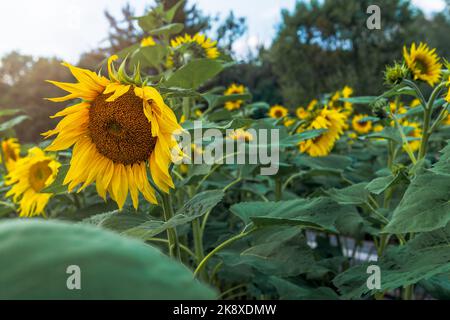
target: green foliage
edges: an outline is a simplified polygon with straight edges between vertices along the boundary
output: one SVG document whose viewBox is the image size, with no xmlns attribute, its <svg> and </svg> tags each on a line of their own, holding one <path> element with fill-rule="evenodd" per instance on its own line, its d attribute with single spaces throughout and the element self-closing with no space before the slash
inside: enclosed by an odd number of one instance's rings
<svg viewBox="0 0 450 320">
<path fill-rule="evenodd" d="M 0 276 L 0 298 L 5 299 L 148 299 L 213 299 L 215 295 L 214 291 L 194 280 L 191 273 L 183 266 L 165 256 L 156 249 L 136 240 L 131 240 L 93 227 L 46 221 L 9 221 L 0 224 L 0 255 L 9 259 L 0 259 L 0 264 L 3 271 Z M 70 275 L 66 271 L 70 265 L 77 265 L 81 271 L 81 290 L 69 290 L 66 284 Z"/>
</svg>

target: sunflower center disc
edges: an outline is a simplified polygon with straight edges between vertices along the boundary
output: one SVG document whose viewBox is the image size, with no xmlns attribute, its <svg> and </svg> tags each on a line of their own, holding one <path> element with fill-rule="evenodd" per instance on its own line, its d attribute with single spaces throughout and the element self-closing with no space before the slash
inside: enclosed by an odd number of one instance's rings
<svg viewBox="0 0 450 320">
<path fill-rule="evenodd" d="M 31 166 L 30 171 L 29 178 L 29 182 L 31 186 L 36 192 L 40 192 L 45 186 L 47 179 L 51 176 L 52 172 L 52 171 L 48 165 L 50 161 L 43 161 L 35 164 Z"/>
<path fill-rule="evenodd" d="M 91 105 L 89 113 L 89 129 L 91 138 L 99 153 L 108 158 L 114 162 L 128 165 L 148 160 L 155 147 L 157 139 L 151 135 L 151 124 L 146 117 L 143 111 L 142 100 L 134 94 L 133 89 L 129 91 L 112 102 L 105 102 L 110 95 L 100 95 L 95 99 Z"/>
</svg>

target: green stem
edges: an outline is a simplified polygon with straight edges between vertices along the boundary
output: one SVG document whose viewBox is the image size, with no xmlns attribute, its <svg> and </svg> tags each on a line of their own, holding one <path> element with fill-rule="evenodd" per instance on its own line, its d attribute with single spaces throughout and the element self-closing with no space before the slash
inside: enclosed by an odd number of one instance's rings
<svg viewBox="0 0 450 320">
<path fill-rule="evenodd" d="M 283 186 L 281 180 L 281 178 L 276 178 L 275 181 L 275 199 L 276 201 L 280 201 L 282 198 L 282 190 Z"/>
<path fill-rule="evenodd" d="M 403 300 L 414 300 L 414 285 L 412 284 L 405 287 L 404 286 L 403 296 Z"/>
<path fill-rule="evenodd" d="M 176 259 L 181 261 L 181 256 L 177 233 L 175 228 L 168 228 L 167 230 L 169 250 L 170 257 L 175 257 Z M 162 193 L 161 194 L 163 205 L 164 217 L 166 222 L 170 220 L 174 216 L 171 200 L 170 194 Z"/>
<path fill-rule="evenodd" d="M 223 242 L 210 252 L 206 256 L 198 265 L 194 272 L 194 276 L 196 277 L 203 269 L 206 265 L 210 258 L 214 256 L 217 253 L 226 247 L 238 240 L 245 237 L 255 230 L 256 229 L 252 229 L 246 232 L 243 232 Z"/>
<path fill-rule="evenodd" d="M 185 252 L 190 256 L 194 258 L 196 257 L 194 253 L 187 247 L 181 244 L 180 245 L 180 249 L 181 249 Z M 147 241 L 152 242 L 159 242 L 168 244 L 168 240 L 167 239 L 155 238 L 149 238 L 151 239 L 147 239 Z"/>
<path fill-rule="evenodd" d="M 431 134 L 430 126 L 434 103 L 439 94 L 440 94 L 441 90 L 445 85 L 445 83 L 442 83 L 434 89 L 426 106 L 424 113 L 423 130 L 420 148 L 418 158 L 419 160 L 425 157 L 427 151 L 428 143 L 429 138 Z"/>
<path fill-rule="evenodd" d="M 184 97 L 182 103 L 182 111 L 185 118 L 185 120 L 189 120 L 191 115 L 191 98 L 189 97 Z"/>
</svg>

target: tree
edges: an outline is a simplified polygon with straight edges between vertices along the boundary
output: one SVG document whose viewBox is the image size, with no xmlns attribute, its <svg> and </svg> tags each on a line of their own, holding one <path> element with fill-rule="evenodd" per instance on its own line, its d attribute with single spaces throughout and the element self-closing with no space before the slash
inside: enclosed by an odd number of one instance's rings
<svg viewBox="0 0 450 320">
<path fill-rule="evenodd" d="M 348 85 L 354 87 L 358 95 L 376 94 L 380 91 L 382 84 L 381 78 L 385 65 L 400 59 L 403 45 L 416 41 L 427 41 L 431 32 L 429 28 L 431 22 L 426 19 L 421 11 L 411 5 L 410 1 L 396 0 L 381 0 L 376 3 L 381 7 L 382 30 L 370 30 L 366 28 L 366 20 L 369 16 L 366 12 L 367 7 L 373 3 L 369 0 L 330 0 L 320 1 L 298 1 L 294 12 L 282 11 L 283 20 L 271 49 L 270 58 L 275 73 L 279 79 L 282 95 L 286 103 L 293 107 L 306 102 L 322 93 L 334 91 Z M 442 35 L 435 31 L 434 35 Z"/>
</svg>

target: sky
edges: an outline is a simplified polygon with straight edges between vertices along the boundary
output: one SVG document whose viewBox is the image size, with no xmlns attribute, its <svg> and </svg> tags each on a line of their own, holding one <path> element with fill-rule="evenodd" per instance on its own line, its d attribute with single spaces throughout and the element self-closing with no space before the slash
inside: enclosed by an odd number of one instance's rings
<svg viewBox="0 0 450 320">
<path fill-rule="evenodd" d="M 119 16 L 121 8 L 127 1 L 125 0 L 2 0 L 0 6 L 0 56 L 15 49 L 23 54 L 32 54 L 36 56 L 56 56 L 72 63 L 76 63 L 81 53 L 88 51 L 99 46 L 106 37 L 108 29 L 108 24 L 103 14 L 104 10 L 108 9 L 114 16 Z M 295 0 L 188 0 L 191 4 L 195 2 L 204 13 L 214 15 L 219 13 L 223 16 L 227 15 L 229 11 L 233 10 L 236 16 L 243 16 L 247 18 L 248 33 L 234 44 L 234 48 L 238 55 L 245 56 L 247 52 L 260 44 L 268 45 L 276 32 L 276 27 L 281 20 L 280 9 L 287 9 L 292 10 L 295 6 Z M 445 0 L 413 0 L 412 2 L 420 7 L 428 14 L 445 9 Z M 146 5 L 151 4 L 152 0 L 127 0 L 136 9 L 136 14 L 141 15 Z"/>
</svg>

